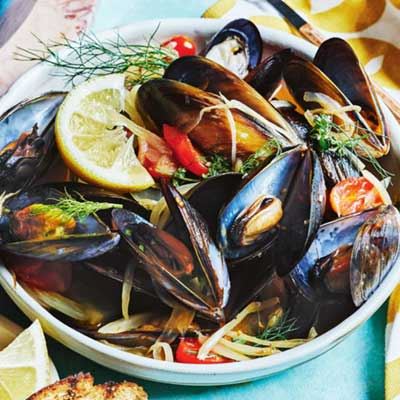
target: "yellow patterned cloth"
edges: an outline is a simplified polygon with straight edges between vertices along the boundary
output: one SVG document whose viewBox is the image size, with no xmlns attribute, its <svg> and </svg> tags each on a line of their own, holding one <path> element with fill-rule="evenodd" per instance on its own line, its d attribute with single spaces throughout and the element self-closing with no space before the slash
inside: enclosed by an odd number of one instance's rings
<svg viewBox="0 0 400 400">
<path fill-rule="evenodd" d="M 369 75 L 395 97 L 400 98 L 400 0 L 286 0 L 287 3 L 327 37 L 341 37 L 347 40 L 355 50 Z M 202 15 L 208 18 L 228 18 L 247 17 L 257 24 L 276 29 L 300 36 L 297 31 L 283 19 L 279 15 L 266 0 L 219 0 Z M 390 297 L 386 330 L 385 400 L 400 400 L 400 284 Z"/>
</svg>

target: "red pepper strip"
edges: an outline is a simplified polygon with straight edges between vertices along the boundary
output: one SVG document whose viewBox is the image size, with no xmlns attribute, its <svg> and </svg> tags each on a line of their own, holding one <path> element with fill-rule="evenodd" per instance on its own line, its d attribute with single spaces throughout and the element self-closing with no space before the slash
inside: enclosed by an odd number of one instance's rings
<svg viewBox="0 0 400 400">
<path fill-rule="evenodd" d="M 196 55 L 197 52 L 195 43 L 192 39 L 186 36 L 181 35 L 177 35 L 162 43 L 162 47 L 166 47 L 170 48 L 174 50 L 178 53 L 179 57 Z"/>
<path fill-rule="evenodd" d="M 233 360 L 211 353 L 207 357 L 204 361 L 197 358 L 197 355 L 201 345 L 197 338 L 180 338 L 179 344 L 176 351 L 175 358 L 176 361 L 181 363 L 202 364 L 213 364 L 226 363 L 233 362 Z"/>
<path fill-rule="evenodd" d="M 197 176 L 201 176 L 208 173 L 208 168 L 203 162 L 201 155 L 193 146 L 188 136 L 174 127 L 164 124 L 163 127 L 163 132 L 164 138 L 172 150 L 176 158 L 181 165 L 190 172 Z"/>
</svg>

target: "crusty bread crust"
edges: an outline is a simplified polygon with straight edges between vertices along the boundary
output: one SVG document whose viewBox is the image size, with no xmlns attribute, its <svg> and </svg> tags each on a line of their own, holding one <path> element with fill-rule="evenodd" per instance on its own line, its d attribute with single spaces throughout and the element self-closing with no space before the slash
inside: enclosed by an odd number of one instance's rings
<svg viewBox="0 0 400 400">
<path fill-rule="evenodd" d="M 89 374 L 80 373 L 76 375 L 68 377 L 45 388 L 28 398 L 27 400 L 146 400 L 149 398 L 143 388 L 134 383 L 128 382 L 116 383 L 110 382 L 99 385 L 94 385 L 94 378 Z"/>
</svg>

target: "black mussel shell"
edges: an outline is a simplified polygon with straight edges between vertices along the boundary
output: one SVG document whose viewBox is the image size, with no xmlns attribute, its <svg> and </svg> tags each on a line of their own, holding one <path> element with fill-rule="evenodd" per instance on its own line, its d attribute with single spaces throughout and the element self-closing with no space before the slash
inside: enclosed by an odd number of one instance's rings
<svg viewBox="0 0 400 400">
<path fill-rule="evenodd" d="M 304 98 L 305 92 L 327 96 L 332 100 L 340 107 L 352 105 L 359 105 L 364 108 L 360 112 L 354 111 L 346 113 L 353 121 L 356 127 L 355 135 L 365 137 L 368 132 L 368 137 L 362 139 L 363 146 L 356 147 L 356 151 L 363 156 L 371 156 L 378 158 L 388 153 L 390 147 L 388 135 L 386 131 L 386 125 L 383 119 L 379 108 L 375 108 L 375 103 L 369 104 L 367 99 L 363 103 L 359 104 L 354 102 L 360 100 L 353 94 L 353 101 L 344 94 L 344 90 L 348 92 L 351 90 L 358 92 L 359 79 L 355 78 L 345 79 L 348 86 L 353 85 L 352 89 L 345 89 L 334 82 L 320 69 L 313 63 L 300 57 L 293 55 L 284 68 L 284 78 L 289 91 L 297 102 L 304 110 L 320 108 L 322 106 L 316 102 L 306 101 Z M 346 59 L 347 63 L 340 64 L 333 62 L 333 57 L 328 61 L 333 63 L 333 68 L 337 67 L 339 76 L 353 76 L 348 71 L 353 69 L 353 62 L 357 60 L 353 58 Z M 365 94 L 366 98 L 373 99 L 371 95 Z M 362 87 L 365 88 L 367 84 Z"/>
<path fill-rule="evenodd" d="M 249 74 L 246 78 L 246 82 L 249 84 L 266 99 L 271 100 L 276 92 L 278 91 L 281 86 L 283 77 L 283 69 L 285 64 L 292 55 L 292 49 L 284 49 L 272 55 L 264 60 L 252 71 Z"/>
<path fill-rule="evenodd" d="M 368 123 L 368 125 L 372 131 L 379 135 L 384 135 L 385 126 L 383 116 L 377 97 L 370 80 L 353 49 L 345 40 L 338 38 L 332 38 L 324 42 L 319 48 L 313 62 L 323 73 L 331 79 L 344 94 L 351 103 L 361 107 L 361 115 Z"/>
<path fill-rule="evenodd" d="M 285 145 L 294 145 L 299 143 L 299 138 L 295 135 L 290 126 L 275 108 L 260 94 L 247 83 L 222 66 L 214 62 L 203 57 L 195 56 L 179 58 L 171 63 L 164 74 L 164 78 L 175 80 L 191 85 L 207 92 L 211 92 L 218 96 L 222 94 L 227 100 L 237 100 L 251 108 L 267 120 L 272 122 L 287 131 L 284 137 L 284 141 Z"/>
<path fill-rule="evenodd" d="M 260 33 L 255 24 L 249 20 L 241 18 L 230 22 L 214 35 L 207 45 L 204 51 L 205 56 L 221 64 L 242 78 L 246 76 L 250 70 L 256 67 L 259 63 L 261 59 L 263 49 L 263 45 Z"/>
<path fill-rule="evenodd" d="M 376 290 L 390 271 L 400 255 L 400 215 L 398 210 L 393 205 L 381 206 L 376 214 L 367 219 L 358 232 L 353 245 L 353 250 L 350 265 L 350 284 L 352 297 L 356 306 L 359 306 L 367 300 Z"/>
<path fill-rule="evenodd" d="M 162 187 L 164 195 L 180 234 L 178 238 L 165 231 L 160 230 L 139 216 L 125 210 L 113 210 L 113 217 L 114 225 L 121 233 L 132 252 L 140 261 L 144 269 L 148 271 L 156 285 L 168 293 L 168 298 L 161 297 L 169 304 L 170 296 L 189 307 L 213 319 L 219 320 L 223 319 L 223 308 L 226 304 L 229 293 L 229 278 L 224 260 L 209 235 L 207 227 L 204 221 L 200 216 L 178 192 L 163 181 Z"/>
<path fill-rule="evenodd" d="M 54 126 L 54 119 L 59 106 L 65 97 L 65 93 L 54 92 L 43 95 L 37 98 L 20 103 L 4 113 L 0 118 L 0 192 L 7 191 L 11 192 L 25 187 L 31 184 L 42 175 L 54 158 L 55 153 Z"/>
<path fill-rule="evenodd" d="M 161 132 L 164 124 L 176 127 L 182 132 L 186 133 L 197 147 L 207 153 L 218 153 L 230 157 L 232 153 L 232 129 L 226 111 L 223 107 L 224 103 L 218 96 L 181 82 L 164 79 L 154 79 L 143 84 L 138 91 L 136 105 L 146 125 L 150 129 Z M 237 132 L 236 139 L 236 152 L 238 157 L 246 157 L 258 150 L 269 139 L 273 137 L 278 139 L 282 143 L 289 142 L 285 137 L 287 130 L 282 129 L 278 132 L 250 115 L 235 109 L 231 109 Z M 202 114 L 202 110 L 208 107 L 216 107 L 211 110 Z"/>
<path fill-rule="evenodd" d="M 95 215 L 91 215 L 84 218 L 68 218 L 75 223 L 62 233 L 57 234 L 59 219 L 49 220 L 50 234 L 40 231 L 47 223 L 45 219 L 50 217 L 46 214 L 41 215 L 29 214 L 21 216 L 21 211 L 34 204 L 53 205 L 66 194 L 48 185 L 42 185 L 19 193 L 6 201 L 3 210 L 7 210 L 0 218 L 0 242 L 3 249 L 18 255 L 23 255 L 50 261 L 78 261 L 98 256 L 107 252 L 116 246 L 119 241 L 119 235 L 113 232 Z M 24 240 L 20 237 L 23 232 Z"/>
<path fill-rule="evenodd" d="M 221 212 L 219 219 L 218 243 L 228 261 L 240 264 L 245 264 L 251 259 L 255 259 L 257 263 L 265 262 L 265 269 L 270 264 L 275 265 L 280 275 L 285 275 L 299 261 L 310 244 L 321 222 L 325 206 L 325 187 L 321 168 L 316 154 L 304 147 L 297 147 L 282 154 L 247 181 Z M 275 222 L 275 226 L 259 236 L 257 240 L 247 245 L 240 245 L 233 235 L 233 229 L 239 218 L 246 223 L 242 216 L 251 209 L 261 196 L 268 196 L 279 201 L 283 207 L 281 218 Z M 255 218 L 262 214 L 255 214 Z M 290 249 L 286 248 L 290 242 Z"/>
</svg>

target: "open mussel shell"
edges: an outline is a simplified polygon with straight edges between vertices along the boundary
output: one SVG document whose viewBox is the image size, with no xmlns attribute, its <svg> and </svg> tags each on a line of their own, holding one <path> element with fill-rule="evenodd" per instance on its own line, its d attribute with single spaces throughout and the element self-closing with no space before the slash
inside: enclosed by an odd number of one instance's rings
<svg viewBox="0 0 400 400">
<path fill-rule="evenodd" d="M 338 38 L 333 38 L 324 42 L 319 48 L 313 62 L 323 73 L 331 79 L 344 94 L 351 103 L 361 107 L 361 115 L 368 124 L 369 128 L 378 135 L 382 136 L 383 145 L 389 145 L 385 136 L 385 124 L 382 112 L 377 97 L 370 80 L 353 49 L 345 40 Z"/>
<path fill-rule="evenodd" d="M 188 192 L 185 197 L 187 198 L 191 206 L 198 211 L 206 222 L 210 233 L 213 239 L 215 240 L 218 226 L 218 215 L 221 209 L 234 195 L 242 182 L 242 175 L 238 173 L 227 173 L 207 179 L 201 182 Z M 171 232 L 177 231 L 172 219 L 165 229 Z"/>
<path fill-rule="evenodd" d="M 321 225 L 314 241 L 303 258 L 291 272 L 287 279 L 288 284 L 292 294 L 290 307 L 292 316 L 298 320 L 304 333 L 313 326 L 317 328 L 317 332 L 324 332 L 343 320 L 370 297 L 386 276 L 398 258 L 399 254 L 400 227 L 399 213 L 393 206 L 389 205 L 341 218 Z"/>
<path fill-rule="evenodd" d="M 324 224 L 320 226 L 314 240 L 306 253 L 299 263 L 290 273 L 290 278 L 303 296 L 311 300 L 314 299 L 317 294 L 310 283 L 310 277 L 313 270 L 320 260 L 325 259 L 330 256 L 336 254 L 337 250 L 353 244 L 358 232 L 364 223 L 369 219 L 377 215 L 378 211 L 376 208 L 368 211 L 340 218 Z"/>
<path fill-rule="evenodd" d="M 207 45 L 203 53 L 208 58 L 222 65 L 243 79 L 247 75 L 249 71 L 257 66 L 261 59 L 263 49 L 263 45 L 260 33 L 256 25 L 249 20 L 241 18 L 230 22 L 214 35 Z"/>
<path fill-rule="evenodd" d="M 230 262 L 239 263 L 255 258 L 264 260 L 268 258 L 270 264 L 275 265 L 279 274 L 284 276 L 299 261 L 310 244 L 321 222 L 325 206 L 325 187 L 321 168 L 317 157 L 312 150 L 299 146 L 282 154 L 247 181 L 221 212 L 219 220 L 218 242 L 225 256 Z"/>
<path fill-rule="evenodd" d="M 54 207 L 58 201 L 65 196 L 65 192 L 61 192 L 50 185 L 43 185 L 19 193 L 7 200 L 3 206 L 3 214 L 0 221 L 0 242 L 1 248 L 17 255 L 24 255 L 50 261 L 78 261 L 98 256 L 107 252 L 117 245 L 120 238 L 118 234 L 112 232 L 95 214 L 83 218 L 66 216 Z M 74 196 L 74 192 L 68 195 Z"/>
<path fill-rule="evenodd" d="M 343 107 L 351 105 L 362 106 L 362 112 L 353 111 L 346 113 L 355 125 L 355 130 L 354 135 L 366 137 L 362 139 L 362 146 L 358 146 L 356 149 L 362 156 L 379 158 L 388 153 L 390 147 L 384 121 L 380 110 L 377 104 L 368 104 L 367 99 L 360 104 L 355 103 L 361 98 L 353 95 L 353 100 L 350 99 L 343 93 L 357 90 L 348 88 L 350 85 L 357 85 L 358 81 L 357 77 L 353 77 L 348 71 L 353 70 L 352 65 L 354 59 L 350 60 L 348 64 L 343 65 L 335 62 L 332 56 L 329 61 L 333 64 L 330 68 L 338 68 L 337 75 L 348 76 L 345 82 L 339 82 L 340 86 L 331 80 L 323 71 L 310 61 L 304 59 L 300 57 L 293 55 L 289 61 L 285 65 L 283 73 L 286 84 L 290 92 L 296 101 L 304 110 L 321 108 L 320 104 L 313 101 L 306 101 L 304 97 L 306 93 L 310 93 L 316 96 L 328 96 L 329 100 L 339 107 Z M 344 88 L 345 83 L 348 87 Z"/>
<path fill-rule="evenodd" d="M 176 299 L 187 306 L 213 319 L 219 320 L 223 319 L 223 310 L 228 300 L 230 284 L 226 265 L 224 259 L 211 239 L 206 223 L 202 218 L 176 190 L 164 182 L 162 185 L 164 194 L 171 213 L 180 233 L 179 239 L 167 232 L 159 229 L 137 215 L 124 210 L 113 210 L 114 225 L 121 233 L 131 250 L 140 261 L 144 269 L 148 271 L 154 281 Z"/>
<path fill-rule="evenodd" d="M 256 68 L 249 73 L 245 80 L 249 84 L 259 93 L 265 98 L 269 100 L 273 98 L 274 94 L 279 90 L 282 84 L 283 74 L 283 69 L 286 62 L 288 61 L 292 54 L 292 49 L 285 49 L 275 53 L 261 62 Z"/>
<path fill-rule="evenodd" d="M 350 265 L 350 272 L 351 292 L 353 300 L 356 306 L 359 306 L 366 301 L 379 286 L 382 281 L 390 271 L 394 264 L 398 259 L 400 252 L 400 215 L 397 209 L 393 206 L 382 206 L 377 213 L 369 218 L 363 225 L 358 232 L 354 242 Z"/>
<path fill-rule="evenodd" d="M 146 125 L 150 129 L 161 132 L 163 124 L 171 125 L 188 134 L 193 143 L 206 153 L 219 153 L 229 157 L 232 152 L 232 128 L 223 101 L 218 96 L 181 82 L 164 79 L 154 79 L 143 84 L 138 91 L 136 105 Z M 229 109 L 233 117 L 236 129 L 236 152 L 238 157 L 246 157 L 255 152 L 271 138 L 277 139 L 284 143 L 288 143 L 283 134 L 287 132 L 282 128 L 277 130 L 259 120 L 255 120 L 252 116 L 236 109 Z M 211 106 L 208 112 L 202 112 L 202 110 Z"/>
<path fill-rule="evenodd" d="M 285 142 L 292 145 L 299 143 L 299 140 L 285 120 L 266 99 L 248 84 L 227 69 L 211 60 L 197 56 L 179 58 L 172 63 L 165 72 L 164 77 L 168 79 L 176 80 L 196 87 L 207 92 L 213 93 L 217 95 L 222 95 L 229 100 L 237 100 L 251 108 L 267 120 L 286 130 Z"/>
<path fill-rule="evenodd" d="M 6 191 L 11 192 L 25 187 L 33 182 L 42 175 L 53 159 L 55 154 L 54 119 L 59 106 L 65 97 L 65 93 L 54 92 L 43 95 L 37 98 L 20 103 L 4 113 L 0 118 L 0 192 Z"/>
</svg>

